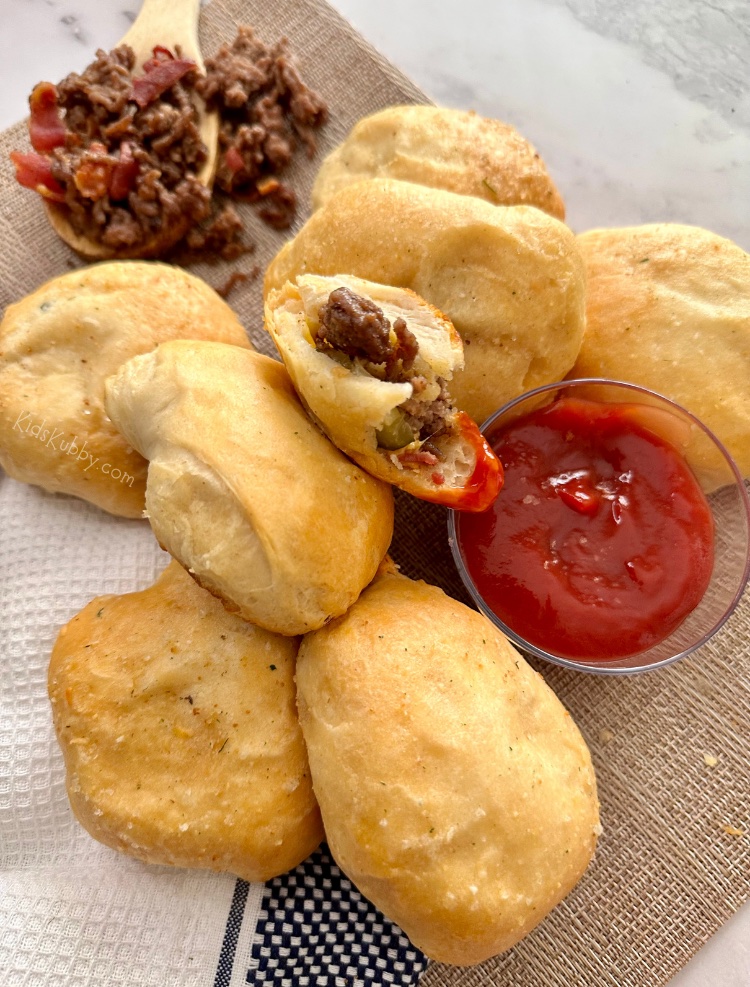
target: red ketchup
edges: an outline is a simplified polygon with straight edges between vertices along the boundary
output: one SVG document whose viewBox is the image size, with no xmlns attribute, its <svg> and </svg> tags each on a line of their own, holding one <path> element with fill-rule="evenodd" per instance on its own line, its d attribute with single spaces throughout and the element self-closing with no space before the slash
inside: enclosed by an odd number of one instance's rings
<svg viewBox="0 0 750 987">
<path fill-rule="evenodd" d="M 457 515 L 457 536 L 464 562 L 487 607 L 526 641 L 554 655 L 590 662 L 619 659 L 640 653 L 667 637 L 699 603 L 710 581 L 713 563 L 713 517 L 703 492 L 680 452 L 647 427 L 648 407 L 624 404 L 609 405 L 575 398 L 564 398 L 507 424 L 488 437 L 505 470 L 505 483 L 492 507 L 483 513 Z"/>
</svg>

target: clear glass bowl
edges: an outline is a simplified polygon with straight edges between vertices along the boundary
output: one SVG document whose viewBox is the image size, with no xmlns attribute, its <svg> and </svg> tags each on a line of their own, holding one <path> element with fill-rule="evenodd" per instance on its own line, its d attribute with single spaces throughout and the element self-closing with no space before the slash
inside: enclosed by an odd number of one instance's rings
<svg viewBox="0 0 750 987">
<path fill-rule="evenodd" d="M 492 446 L 493 437 L 502 426 L 563 396 L 581 398 L 606 403 L 642 405 L 649 428 L 682 452 L 707 497 L 714 519 L 714 565 L 709 584 L 699 604 L 671 634 L 646 650 L 629 657 L 595 661 L 574 659 L 550 653 L 528 641 L 495 614 L 485 602 L 475 584 L 461 548 L 461 512 L 450 511 L 448 521 L 450 547 L 461 578 L 479 609 L 518 647 L 530 654 L 564 667 L 599 674 L 630 674 L 664 667 L 700 648 L 721 628 L 739 602 L 750 575 L 750 502 L 745 483 L 734 462 L 721 442 L 700 420 L 670 399 L 636 385 L 604 379 L 583 379 L 554 383 L 531 391 L 510 402 L 490 417 L 480 429 Z"/>
</svg>

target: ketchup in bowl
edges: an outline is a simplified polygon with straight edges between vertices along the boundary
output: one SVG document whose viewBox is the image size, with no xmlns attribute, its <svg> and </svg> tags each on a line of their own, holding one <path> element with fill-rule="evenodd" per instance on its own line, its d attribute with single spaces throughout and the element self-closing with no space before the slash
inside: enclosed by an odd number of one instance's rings
<svg viewBox="0 0 750 987">
<path fill-rule="evenodd" d="M 714 561 L 714 524 L 711 506 L 679 449 L 648 427 L 649 407 L 640 403 L 602 403 L 575 396 L 562 396 L 547 405 L 490 429 L 486 436 L 505 469 L 505 484 L 492 507 L 483 513 L 456 517 L 455 532 L 461 559 L 485 607 L 528 643 L 550 654 L 585 663 L 614 661 L 644 652 L 670 635 L 699 604 L 711 580 Z"/>
</svg>

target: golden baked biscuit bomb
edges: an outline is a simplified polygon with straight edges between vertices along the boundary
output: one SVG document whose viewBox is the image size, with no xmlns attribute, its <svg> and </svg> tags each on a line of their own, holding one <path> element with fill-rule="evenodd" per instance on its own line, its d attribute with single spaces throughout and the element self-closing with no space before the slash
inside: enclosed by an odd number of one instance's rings
<svg viewBox="0 0 750 987">
<path fill-rule="evenodd" d="M 744 476 L 750 476 L 750 256 L 733 242 L 701 228 L 674 224 L 654 224 L 635 227 L 586 231 L 577 238 L 587 271 L 586 332 L 571 377 L 608 377 L 635 383 L 661 393 L 687 408 L 712 430 L 730 452 Z M 705 442 L 687 449 L 688 461 L 710 487 L 714 463 L 712 446 Z"/>
<path fill-rule="evenodd" d="M 252 881 L 264 881 L 297 865 L 317 847 L 323 833 L 295 708 L 294 665 L 299 640 L 270 633 L 231 615 L 173 560 L 153 586 L 141 592 L 96 598 L 62 628 L 54 646 L 49 669 L 49 690 L 55 727 L 65 760 L 67 789 L 73 813 L 96 840 L 148 863 L 226 871 Z"/>
<path fill-rule="evenodd" d="M 300 718 L 327 839 L 337 863 L 360 890 L 434 960 L 461 965 L 475 964 L 507 949 L 529 932 L 575 885 L 591 860 L 600 830 L 595 776 L 587 746 L 571 717 L 545 683 L 486 618 L 426 584 L 383 571 L 345 615 L 303 639 L 296 666 Z"/>
<path fill-rule="evenodd" d="M 344 142 L 323 161 L 312 191 L 313 209 L 321 208 L 340 188 L 368 178 L 390 178 L 484 199 L 494 205 L 532 205 L 561 220 L 565 217 L 564 203 L 535 148 L 511 126 L 500 121 L 481 117 L 472 111 L 424 105 L 390 106 L 358 121 Z"/>
<path fill-rule="evenodd" d="M 265 296 L 303 274 L 331 276 L 343 273 L 385 285 L 411 289 L 450 319 L 463 340 L 465 366 L 453 374 L 451 392 L 457 406 L 480 424 L 506 402 L 532 388 L 563 378 L 573 365 L 584 334 L 584 272 L 574 235 L 564 224 L 531 206 L 495 206 L 478 198 L 391 179 L 371 179 L 343 187 L 312 215 L 296 236 L 284 245 L 267 269 L 264 285 Z"/>
<path fill-rule="evenodd" d="M 106 383 L 106 411 L 129 441 L 149 460 L 146 505 L 152 529 L 160 543 L 204 586 L 242 617 L 277 633 L 296 635 L 320 626 L 332 617 L 344 612 L 374 575 L 389 546 L 393 529 L 393 499 L 390 487 L 365 473 L 347 458 L 311 423 L 282 363 L 252 351 L 220 344 L 175 341 L 128 362 Z"/>
<path fill-rule="evenodd" d="M 109 420 L 103 405 L 105 379 L 131 357 L 153 350 L 159 343 L 176 338 L 210 339 L 249 348 L 246 332 L 231 309 L 207 284 L 177 267 L 156 263 L 123 261 L 98 264 L 57 277 L 7 309 L 0 325 L 0 464 L 9 476 L 53 492 L 78 496 L 116 515 L 135 518 L 143 514 L 147 463 Z"/>
<path fill-rule="evenodd" d="M 366 471 L 424 499 L 462 510 L 483 511 L 493 502 L 502 483 L 502 467 L 471 418 L 454 406 L 448 388 L 455 369 L 463 367 L 463 349 L 458 334 L 445 316 L 410 290 L 394 288 L 345 275 L 330 277 L 303 275 L 270 295 L 266 303 L 266 323 L 304 405 L 332 441 Z"/>
</svg>

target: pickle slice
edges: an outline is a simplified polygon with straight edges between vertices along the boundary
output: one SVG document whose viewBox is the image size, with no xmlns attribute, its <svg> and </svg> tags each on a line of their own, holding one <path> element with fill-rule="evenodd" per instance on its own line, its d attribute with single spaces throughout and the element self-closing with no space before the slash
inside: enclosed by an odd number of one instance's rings
<svg viewBox="0 0 750 987">
<path fill-rule="evenodd" d="M 387 417 L 381 429 L 376 432 L 378 443 L 380 447 L 391 450 L 400 449 L 414 441 L 415 435 L 412 429 L 408 424 L 403 413 L 395 408 Z"/>
</svg>

